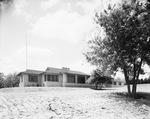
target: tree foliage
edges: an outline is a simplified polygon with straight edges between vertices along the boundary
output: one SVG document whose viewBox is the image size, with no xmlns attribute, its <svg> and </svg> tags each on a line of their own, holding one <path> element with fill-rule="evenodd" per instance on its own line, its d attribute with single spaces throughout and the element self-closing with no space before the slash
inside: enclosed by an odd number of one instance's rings
<svg viewBox="0 0 150 119">
<path fill-rule="evenodd" d="M 0 14 L 1 12 L 2 11 L 10 8 L 14 1 L 15 0 L 0 0 Z"/>
<path fill-rule="evenodd" d="M 87 61 L 94 65 L 95 65 L 100 68 L 104 68 L 108 70 L 115 71 L 119 68 L 121 68 L 124 74 L 126 82 L 128 89 L 128 94 L 133 97 L 135 97 L 136 93 L 136 88 L 139 76 L 139 75 L 142 71 L 140 67 L 146 63 L 150 66 L 150 20 L 149 3 L 141 4 L 137 2 L 137 3 L 131 5 L 125 3 L 123 4 L 118 8 L 114 8 L 109 5 L 107 10 L 104 10 L 104 12 L 97 12 L 95 18 L 97 25 L 99 25 L 101 30 L 104 31 L 104 38 L 97 36 L 93 39 L 88 42 L 91 51 L 86 53 L 86 57 Z M 130 84 L 130 79 L 132 79 L 133 83 L 132 93 L 131 91 Z"/>
<path fill-rule="evenodd" d="M 3 88 L 4 86 L 4 74 L 2 73 L 0 73 L 0 88 Z"/>
<path fill-rule="evenodd" d="M 0 77 L 0 88 L 13 87 L 18 87 L 19 85 L 19 78 L 18 78 L 16 73 L 11 73 L 13 74 L 8 74 L 8 75 L 4 77 L 4 74 L 3 77 L 1 74 Z"/>
<path fill-rule="evenodd" d="M 103 84 L 107 83 L 111 83 L 112 78 L 107 76 L 104 76 L 102 71 L 98 69 L 96 69 L 95 71 L 94 69 L 92 76 L 89 78 L 88 83 L 95 84 L 95 88 L 98 89 L 98 88 L 101 89 L 103 85 Z"/>
</svg>

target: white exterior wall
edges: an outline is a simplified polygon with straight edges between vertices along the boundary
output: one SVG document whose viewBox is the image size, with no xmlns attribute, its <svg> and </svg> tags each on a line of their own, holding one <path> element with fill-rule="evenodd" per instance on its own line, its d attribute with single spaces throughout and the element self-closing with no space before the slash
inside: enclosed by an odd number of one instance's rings
<svg viewBox="0 0 150 119">
<path fill-rule="evenodd" d="M 91 85 L 89 84 L 76 83 L 65 83 L 65 87 L 91 87 Z"/>
<path fill-rule="evenodd" d="M 23 74 L 24 80 L 24 87 L 28 86 L 26 87 L 31 86 L 37 86 L 38 84 L 38 82 L 29 82 L 28 79 L 28 74 Z M 39 80 L 39 75 L 38 78 Z"/>
<path fill-rule="evenodd" d="M 24 87 L 24 79 L 22 73 L 19 77 L 20 80 L 19 87 Z"/>
<path fill-rule="evenodd" d="M 41 86 L 44 87 L 44 74 L 42 74 L 41 77 Z"/>
<path fill-rule="evenodd" d="M 47 81 L 45 81 L 45 74 L 41 77 L 43 78 L 42 81 L 42 86 L 45 87 L 47 86 L 47 82 L 46 84 Z"/>
<path fill-rule="evenodd" d="M 113 82 L 112 83 L 112 87 L 116 87 L 123 86 L 126 84 L 123 82 L 122 82 L 115 81 Z M 117 82 L 116 83 L 115 85 L 114 82 Z M 120 84 L 121 83 L 121 86 Z"/>
<path fill-rule="evenodd" d="M 59 76 L 59 81 L 62 85 L 63 81 L 63 75 L 61 73 Z"/>
<path fill-rule="evenodd" d="M 45 81 L 44 83 L 45 85 L 43 86 L 48 87 L 54 87 L 57 86 L 55 87 L 59 86 L 59 87 L 63 85 L 59 82 L 49 81 Z"/>
<path fill-rule="evenodd" d="M 49 74 L 44 74 L 38 75 L 38 82 L 29 82 L 28 75 L 30 74 L 21 74 L 20 77 L 20 81 L 19 87 L 35 86 L 51 87 L 55 86 L 64 87 L 90 87 L 91 85 L 87 83 L 86 84 L 87 76 L 85 76 L 85 84 L 79 83 L 77 83 L 77 79 L 78 75 L 75 75 L 75 83 L 67 83 L 67 74 L 59 74 L 58 77 L 58 82 L 50 81 L 45 81 L 44 76 L 47 75 L 51 75 Z M 23 79 L 23 82 L 21 82 L 22 81 Z"/>
</svg>

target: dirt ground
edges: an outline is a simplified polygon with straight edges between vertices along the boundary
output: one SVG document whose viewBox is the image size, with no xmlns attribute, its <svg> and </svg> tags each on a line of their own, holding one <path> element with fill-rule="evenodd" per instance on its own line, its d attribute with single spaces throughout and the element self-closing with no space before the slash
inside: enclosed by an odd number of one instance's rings
<svg viewBox="0 0 150 119">
<path fill-rule="evenodd" d="M 0 89 L 0 119 L 150 119 L 150 107 L 144 104 L 139 104 L 138 105 L 136 101 L 129 102 L 125 100 L 118 98 L 114 96 L 113 92 L 121 92 L 126 91 L 126 87 L 102 90 L 94 90 L 87 88 L 65 88 L 61 87 L 53 88 L 52 87 L 48 88 L 43 88 L 31 87 L 29 88 L 16 88 L 4 89 Z M 144 91 L 148 90 L 149 86 L 148 85 L 146 90 L 144 89 L 142 85 L 141 89 L 145 90 Z"/>
</svg>

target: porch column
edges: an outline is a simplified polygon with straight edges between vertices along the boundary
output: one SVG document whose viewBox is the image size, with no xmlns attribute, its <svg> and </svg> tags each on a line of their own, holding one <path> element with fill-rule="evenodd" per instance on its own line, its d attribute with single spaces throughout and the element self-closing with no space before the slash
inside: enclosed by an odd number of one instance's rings
<svg viewBox="0 0 150 119">
<path fill-rule="evenodd" d="M 87 76 L 85 76 L 85 84 L 87 80 Z"/>
<path fill-rule="evenodd" d="M 63 84 L 62 82 L 63 87 L 65 87 L 65 83 L 67 83 L 67 74 L 63 74 Z"/>
<path fill-rule="evenodd" d="M 75 83 L 78 83 L 78 79 L 77 81 L 78 77 L 77 74 L 76 76 L 75 74 Z"/>
<path fill-rule="evenodd" d="M 44 74 L 41 76 L 42 80 L 42 88 L 44 85 L 45 78 L 44 80 L 45 77 L 45 74 Z"/>
<path fill-rule="evenodd" d="M 44 80 L 44 87 L 47 87 L 47 79 L 48 75 L 46 74 L 45 73 Z"/>
<path fill-rule="evenodd" d="M 25 86 L 24 82 L 25 84 L 24 80 L 24 76 L 23 72 L 21 76 L 20 76 L 22 80 L 22 86 L 20 87 L 25 87 Z"/>
</svg>

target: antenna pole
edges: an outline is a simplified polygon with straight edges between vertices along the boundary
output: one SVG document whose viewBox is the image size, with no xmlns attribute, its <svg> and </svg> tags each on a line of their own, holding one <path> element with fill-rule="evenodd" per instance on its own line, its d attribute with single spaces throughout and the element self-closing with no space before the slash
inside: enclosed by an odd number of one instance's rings
<svg viewBox="0 0 150 119">
<path fill-rule="evenodd" d="M 27 45 L 28 47 L 27 40 L 27 35 L 26 37 L 26 69 L 28 69 L 28 52 L 27 47 L 28 49 Z"/>
</svg>

